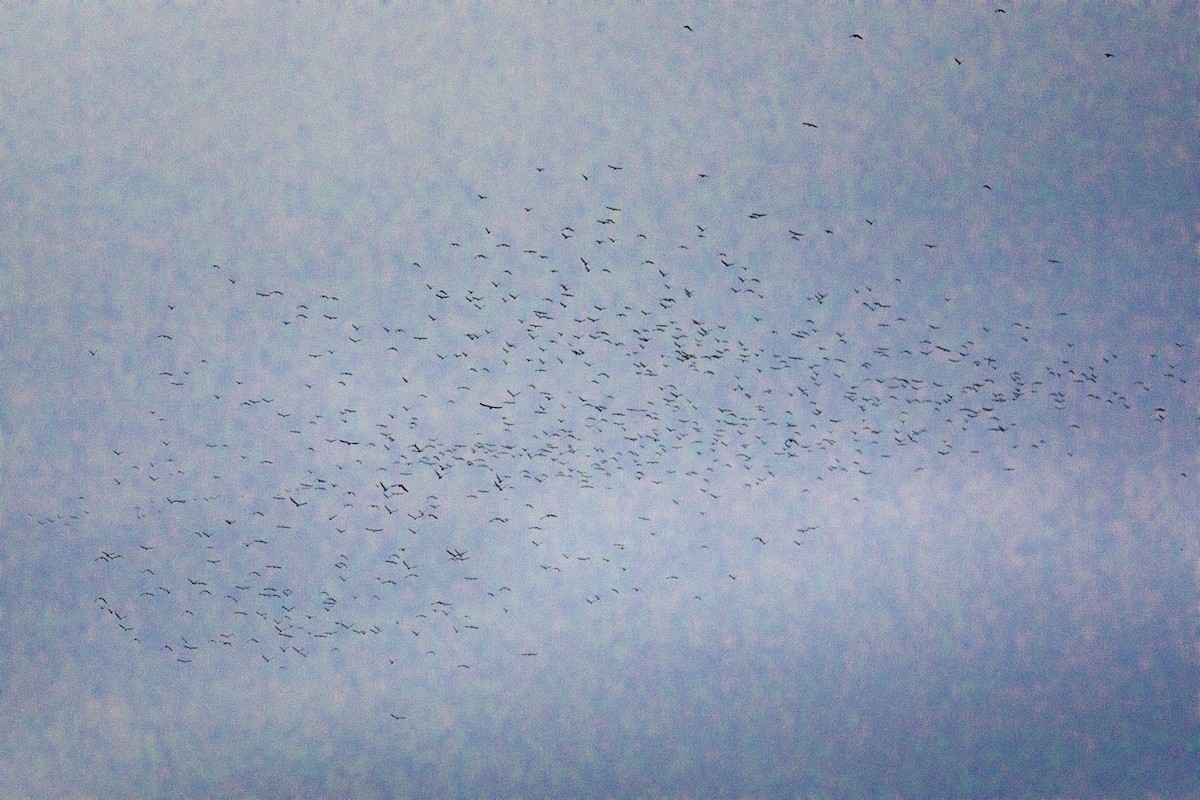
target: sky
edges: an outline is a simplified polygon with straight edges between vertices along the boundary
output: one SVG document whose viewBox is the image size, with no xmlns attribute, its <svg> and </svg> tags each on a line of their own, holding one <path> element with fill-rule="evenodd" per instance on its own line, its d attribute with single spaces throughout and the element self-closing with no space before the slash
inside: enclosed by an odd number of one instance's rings
<svg viewBox="0 0 1200 800">
<path fill-rule="evenodd" d="M 964 4 L 944 6 L 744 5 L 12 6 L 0 10 L 0 719 L 0 795 L 13 798 L 578 797 L 1200 797 L 1200 492 L 1200 281 L 1196 10 L 1187 6 Z"/>
</svg>

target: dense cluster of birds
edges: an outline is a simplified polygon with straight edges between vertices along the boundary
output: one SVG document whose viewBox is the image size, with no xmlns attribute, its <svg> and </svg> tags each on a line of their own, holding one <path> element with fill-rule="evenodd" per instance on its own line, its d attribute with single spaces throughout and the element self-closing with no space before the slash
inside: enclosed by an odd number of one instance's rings
<svg viewBox="0 0 1200 800">
<path fill-rule="evenodd" d="M 110 447 L 108 508 L 126 516 L 92 558 L 101 590 L 92 603 L 116 634 L 182 665 L 225 652 L 276 668 L 367 640 L 383 642 L 390 661 L 418 653 L 456 670 L 473 667 L 465 649 L 446 645 L 501 624 L 519 594 L 552 591 L 589 605 L 610 605 L 685 576 L 670 561 L 649 564 L 639 555 L 648 536 L 672 536 L 684 550 L 711 547 L 681 522 L 720 507 L 736 491 L 775 484 L 806 487 L 847 475 L 859 480 L 954 460 L 1046 446 L 1050 419 L 1064 433 L 1089 423 L 1088 406 L 1152 423 L 1167 418 L 1172 388 L 1186 383 L 1184 342 L 1168 342 L 1150 357 L 1148 377 L 1127 387 L 1112 367 L 1121 355 L 1049 340 L 1028 321 L 972 313 L 897 276 L 856 285 L 784 270 L 758 256 L 755 242 L 772 238 L 802 259 L 813 242 L 840 234 L 825 222 L 776 220 L 772 209 L 745 209 L 736 220 L 689 221 L 686 232 L 664 242 L 646 222 L 654 213 L 620 188 L 630 171 L 612 162 L 589 173 L 557 175 L 535 167 L 535 180 L 579 189 L 578 211 L 565 218 L 531 204 L 500 208 L 485 189 L 469 198 L 471 224 L 448 239 L 436 259 L 397 265 L 372 297 L 314 284 L 258 285 L 233 263 L 198 266 L 195 292 L 170 300 L 152 330 L 92 357 L 118 356 L 140 379 L 134 434 Z M 829 523 L 804 510 L 791 528 L 770 536 L 754 525 L 727 530 L 753 548 L 802 548 Z M 591 491 L 605 502 L 631 507 L 640 527 L 609 530 L 569 499 Z M 643 491 L 677 509 L 670 519 L 635 512 Z M 866 233 L 884 228 L 869 212 L 855 223 Z M 536 648 L 516 649 L 490 658 L 533 658 Z M 931 257 L 942 244 L 927 240 L 911 258 Z"/>
<path fill-rule="evenodd" d="M 391 320 L 372 319 L 379 307 L 328 291 L 252 286 L 226 266 L 208 265 L 203 294 L 170 303 L 143 356 L 151 418 L 173 434 L 112 450 L 114 498 L 133 498 L 136 536 L 101 549 L 94 560 L 101 569 L 124 576 L 94 602 L 119 632 L 184 664 L 209 649 L 251 650 L 262 662 L 280 665 L 361 636 L 398 636 L 420 649 L 434 628 L 468 635 L 494 616 L 478 610 L 526 587 L 501 566 L 521 557 L 565 581 L 588 575 L 578 602 L 597 603 L 647 589 L 634 566 L 637 532 L 619 531 L 603 550 L 560 533 L 579 525 L 541 486 L 569 485 L 616 492 L 641 484 L 657 487 L 686 509 L 740 486 L 820 480 L 843 472 L 868 476 L 893 457 L 919 470 L 933 458 L 1044 445 L 1043 430 L 1024 436 L 1020 407 L 1033 402 L 1062 413 L 1089 402 L 1162 420 L 1168 410 L 1104 382 L 1104 364 L 1072 361 L 1069 350 L 1034 372 L 1013 364 L 1045 355 L 1030 325 L 1017 320 L 964 335 L 947 319 L 905 311 L 898 286 L 860 285 L 840 294 L 814 289 L 787 311 L 787 327 L 772 327 L 764 301 L 773 289 L 769 275 L 712 240 L 704 224 L 662 252 L 624 221 L 622 207 L 601 202 L 584 217 L 511 238 L 489 225 L 446 244 L 445 264 L 398 267 L 397 288 L 408 307 Z M 1184 343 L 1170 343 L 1161 355 L 1159 382 L 1187 382 L 1176 365 Z M 823 522 L 801 518 L 781 543 L 798 545 Z M 245 333 L 222 328 L 214 313 L 249 326 Z M 826 233 L 787 228 L 789 240 Z M 745 224 L 753 226 L 768 214 L 751 210 Z M 314 553 L 327 573 L 310 573 Z"/>
</svg>

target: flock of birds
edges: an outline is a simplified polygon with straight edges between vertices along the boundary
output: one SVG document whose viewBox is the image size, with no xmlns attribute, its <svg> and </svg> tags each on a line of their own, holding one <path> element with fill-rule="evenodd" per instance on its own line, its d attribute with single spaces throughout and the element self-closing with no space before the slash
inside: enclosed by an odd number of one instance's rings
<svg viewBox="0 0 1200 800">
<path fill-rule="evenodd" d="M 580 589 L 578 603 L 609 603 L 681 576 L 637 569 L 639 538 L 656 535 L 661 522 L 641 515 L 644 530 L 612 532 L 605 547 L 570 538 L 580 521 L 554 501 L 562 486 L 611 492 L 658 491 L 685 513 L 704 514 L 703 501 L 719 505 L 727 492 L 771 482 L 813 482 L 844 473 L 869 476 L 893 459 L 919 471 L 934 458 L 1045 446 L 1044 430 L 1025 432 L 1021 409 L 1029 403 L 1064 413 L 1088 403 L 1163 420 L 1165 405 L 1146 406 L 1147 382 L 1130 392 L 1105 385 L 1105 362 L 1072 361 L 1069 350 L 1034 371 L 1024 361 L 1045 356 L 1032 327 L 1018 320 L 964 335 L 953 320 L 904 310 L 899 286 L 860 285 L 841 293 L 813 290 L 786 311 L 787 327 L 772 327 L 765 298 L 774 290 L 770 274 L 712 240 L 704 224 L 662 252 L 624 221 L 622 207 L 600 201 L 583 216 L 518 238 L 488 224 L 446 244 L 445 264 L 399 267 L 395 285 L 408 307 L 391 319 L 375 319 L 380 307 L 329 291 L 253 286 L 225 265 L 209 265 L 202 294 L 172 301 L 142 355 L 150 419 L 166 433 L 111 449 L 113 500 L 134 501 L 126 540 L 102 547 L 93 559 L 112 587 L 93 601 L 117 632 L 184 665 L 214 649 L 247 652 L 276 667 L 364 637 L 390 637 L 433 657 L 437 635 L 471 636 L 528 585 L 528 573 L 505 573 L 518 559 Z M 801 519 L 782 537 L 746 536 L 758 546 L 795 546 L 820 533 L 822 520 Z M 1157 383 L 1186 383 L 1177 365 L 1184 343 L 1170 343 L 1161 355 Z M 818 225 L 813 231 L 786 228 L 790 241 L 830 233 Z M 768 214 L 752 210 L 745 223 L 753 227 Z"/>
<path fill-rule="evenodd" d="M 801 261 L 814 241 L 841 234 L 833 225 L 777 221 L 770 209 L 747 209 L 737 220 L 698 221 L 669 241 L 647 232 L 652 211 L 623 190 L 624 166 L 609 163 L 581 175 L 554 175 L 536 167 L 535 180 L 580 187 L 580 212 L 564 217 L 529 204 L 501 208 L 484 192 L 470 198 L 472 223 L 445 243 L 437 259 L 397 265 L 372 298 L 311 284 L 257 285 L 233 264 L 206 265 L 194 291 L 172 299 L 142 340 L 90 346 L 92 358 L 115 355 L 140 377 L 127 440 L 110 442 L 107 508 L 123 522 L 102 527 L 107 540 L 91 555 L 100 589 L 92 604 L 115 634 L 181 665 L 229 654 L 276 668 L 370 640 L 392 661 L 420 656 L 452 669 L 472 669 L 481 650 L 454 645 L 502 624 L 520 594 L 573 598 L 583 613 L 690 579 L 702 603 L 707 579 L 680 573 L 683 561 L 646 559 L 647 540 L 661 535 L 684 552 L 721 549 L 685 524 L 723 506 L 739 490 L 854 478 L 870 491 L 872 477 L 1046 446 L 1055 421 L 1062 436 L 1089 423 L 1089 407 L 1151 424 L 1165 420 L 1173 391 L 1185 382 L 1185 342 L 1168 342 L 1146 362 L 1156 370 L 1128 387 L 1117 375 L 1118 354 L 1054 341 L 1025 320 L 988 318 L 897 277 L 850 286 L 834 275 L 822 283 L 757 256 L 757 240 L 784 245 Z M 831 523 L 804 513 L 776 536 L 726 519 L 727 534 L 751 548 L 790 548 L 794 558 Z M 633 508 L 634 527 L 612 530 L 574 500 L 591 492 L 605 504 Z M 494 660 L 538 657 L 533 646 L 488 654 Z M 870 213 L 855 222 L 866 235 L 884 228 Z M 929 240 L 911 258 L 931 257 L 942 245 Z"/>
</svg>

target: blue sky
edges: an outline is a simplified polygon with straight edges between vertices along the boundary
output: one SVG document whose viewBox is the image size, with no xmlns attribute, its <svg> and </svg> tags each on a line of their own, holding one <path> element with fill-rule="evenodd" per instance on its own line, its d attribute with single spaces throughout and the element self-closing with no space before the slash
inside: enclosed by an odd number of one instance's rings
<svg viewBox="0 0 1200 800">
<path fill-rule="evenodd" d="M 1186 6 L 875 8 L 783 5 L 666 7 L 24 8 L 0 11 L 0 705 L 0 789 L 9 797 L 782 796 L 1195 796 L 1197 789 L 1197 303 L 1196 17 Z"/>
</svg>

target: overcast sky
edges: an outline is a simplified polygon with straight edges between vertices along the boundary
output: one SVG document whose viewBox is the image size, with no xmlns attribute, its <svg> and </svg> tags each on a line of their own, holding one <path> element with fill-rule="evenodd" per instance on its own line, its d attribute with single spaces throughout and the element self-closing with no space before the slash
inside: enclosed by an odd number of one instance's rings
<svg viewBox="0 0 1200 800">
<path fill-rule="evenodd" d="M 0 793 L 7 797 L 361 797 L 1200 796 L 1198 627 L 1200 424 L 1196 12 L 1185 5 L 1027 7 L 1003 3 L 942 8 L 754 6 L 212 8 L 10 7 L 0 12 L 0 740 Z"/>
</svg>

